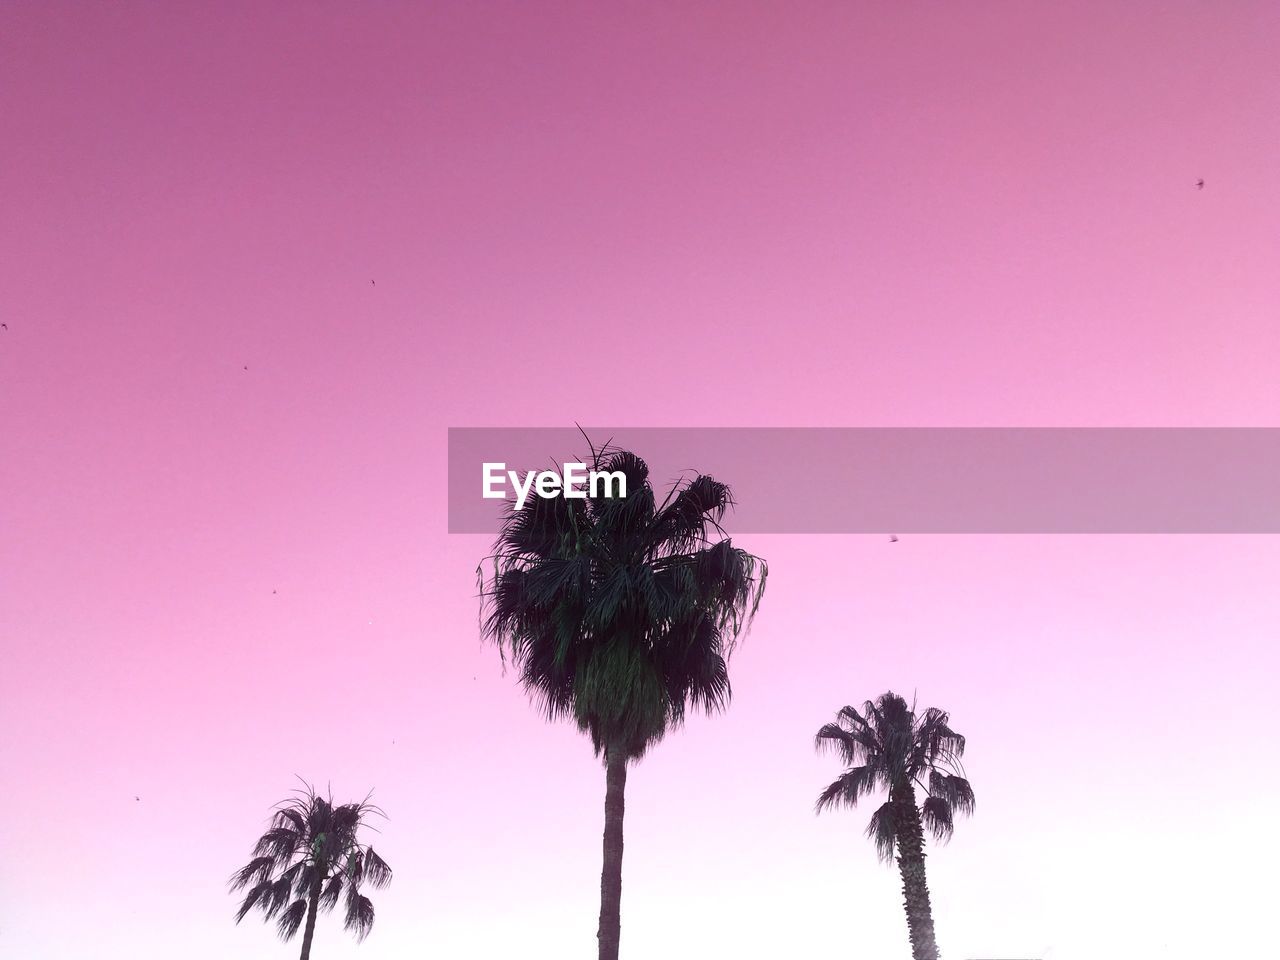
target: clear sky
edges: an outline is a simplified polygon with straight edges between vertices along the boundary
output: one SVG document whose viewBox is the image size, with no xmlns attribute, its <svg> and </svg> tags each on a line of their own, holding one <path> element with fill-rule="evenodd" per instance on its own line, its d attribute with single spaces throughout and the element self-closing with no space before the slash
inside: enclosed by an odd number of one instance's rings
<svg viewBox="0 0 1280 960">
<path fill-rule="evenodd" d="M 604 779 L 583 737 L 542 723 L 477 634 L 474 570 L 487 539 L 445 534 L 445 429 L 465 425 L 1279 425 L 1280 5 L 1270 2 L 624 4 L 14 3 L 0 5 L 0 645 L 0 955 L 28 960 L 292 956 L 256 919 L 235 928 L 224 883 L 297 773 L 354 799 L 372 787 L 391 817 L 378 844 L 397 872 L 364 946 L 321 920 L 320 958 L 594 957 Z M 894 689 L 948 709 L 969 743 L 978 812 L 928 864 L 946 957 L 1197 958 L 1268 950 L 1276 858 L 1274 702 L 1280 542 L 1268 537 L 920 537 L 745 537 L 773 573 L 757 626 L 735 660 L 733 709 L 673 736 L 633 771 L 628 787 L 622 952 L 634 958 L 827 956 L 895 960 L 908 956 L 897 878 L 860 834 L 871 810 L 814 817 L 811 802 L 838 767 L 812 753 L 811 736 L 839 707 Z"/>
</svg>

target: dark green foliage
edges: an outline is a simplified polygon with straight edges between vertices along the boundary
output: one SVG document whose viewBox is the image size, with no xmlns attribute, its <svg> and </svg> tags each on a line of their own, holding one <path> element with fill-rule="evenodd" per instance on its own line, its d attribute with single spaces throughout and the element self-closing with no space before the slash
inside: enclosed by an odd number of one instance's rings
<svg viewBox="0 0 1280 960">
<path fill-rule="evenodd" d="M 484 606 L 483 631 L 518 669 L 521 682 L 549 718 L 571 717 L 590 737 L 598 756 L 611 747 L 634 759 L 683 720 L 689 707 L 709 712 L 723 707 L 731 696 L 726 661 L 759 604 L 767 572 L 764 562 L 721 538 L 720 522 L 733 501 L 728 487 L 706 475 L 676 485 L 661 504 L 656 503 L 645 462 L 628 451 L 593 451 L 591 469 L 625 474 L 627 497 L 530 498 L 522 509 L 508 512 L 488 566 L 478 571 Z"/>
</svg>

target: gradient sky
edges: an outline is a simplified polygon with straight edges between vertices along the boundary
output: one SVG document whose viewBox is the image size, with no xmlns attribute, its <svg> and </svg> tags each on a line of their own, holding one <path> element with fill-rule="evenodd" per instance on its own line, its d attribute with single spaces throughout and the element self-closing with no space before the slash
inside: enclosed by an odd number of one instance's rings
<svg viewBox="0 0 1280 960">
<path fill-rule="evenodd" d="M 271 806 L 303 775 L 353 799 L 371 788 L 391 816 L 378 843 L 397 873 L 363 946 L 322 919 L 315 955 L 324 958 L 594 957 L 604 779 L 583 737 L 540 720 L 477 634 L 474 571 L 487 539 L 445 534 L 445 444 L 448 425 L 1279 425 L 1280 7 L 1272 2 L 638 4 L 10 3 L 0 7 L 0 567 L 0 954 L 24 960 L 293 956 L 256 919 L 236 928 L 223 881 L 245 858 Z M 928 864 L 946 957 L 1188 958 L 1265 953 L 1276 859 L 1274 701 L 1280 543 L 1273 537 L 806 537 L 758 536 L 743 543 L 771 561 L 772 579 L 756 628 L 735 659 L 732 710 L 670 737 L 629 780 L 622 952 L 635 958 L 818 956 L 900 960 L 908 956 L 897 878 L 860 834 L 871 809 L 815 818 L 811 802 L 838 767 L 811 752 L 811 734 L 839 708 L 892 688 L 948 709 L 969 743 L 978 812 Z"/>
</svg>

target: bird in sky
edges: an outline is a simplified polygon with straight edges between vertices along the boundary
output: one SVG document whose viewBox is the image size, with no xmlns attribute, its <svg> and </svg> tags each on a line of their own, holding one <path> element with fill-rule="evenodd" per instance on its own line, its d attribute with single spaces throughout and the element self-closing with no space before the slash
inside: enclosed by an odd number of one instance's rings
<svg viewBox="0 0 1280 960">
<path fill-rule="evenodd" d="M 889 539 L 891 543 L 892 542 L 898 542 L 899 538 L 895 535 L 891 535 Z"/>
<path fill-rule="evenodd" d="M 140 797 L 135 795 L 135 801 L 140 801 Z"/>
<path fill-rule="evenodd" d="M 1202 190 L 1205 185 L 1205 181 L 1203 178 L 1199 178 L 1196 182 L 1197 189 Z"/>
<path fill-rule="evenodd" d="M 371 285 L 377 286 L 376 285 L 376 280 L 375 282 L 372 278 L 371 281 Z"/>
<path fill-rule="evenodd" d="M 5 330 L 9 329 L 8 328 L 6 323 L 0 323 L 0 328 L 2 328 Z"/>
</svg>

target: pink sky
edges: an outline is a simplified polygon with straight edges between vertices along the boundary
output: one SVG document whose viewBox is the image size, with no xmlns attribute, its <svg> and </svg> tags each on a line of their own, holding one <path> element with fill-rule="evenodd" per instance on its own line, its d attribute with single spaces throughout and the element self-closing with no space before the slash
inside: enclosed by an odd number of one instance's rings
<svg viewBox="0 0 1280 960">
<path fill-rule="evenodd" d="M 224 884 L 296 772 L 353 798 L 371 788 L 392 817 L 379 844 L 397 872 L 362 947 L 322 919 L 320 958 L 594 957 L 604 782 L 583 737 L 542 723 L 477 635 L 473 572 L 487 539 L 445 534 L 445 429 L 465 425 L 1279 425 L 1280 5 L 1205 3 L 762 4 L 6 4 L 0 7 L 0 310 L 0 644 L 0 954 L 26 960 L 293 956 L 255 919 L 235 928 Z M 1268 826 L 1279 783 L 1272 740 L 1280 545 L 1275 537 L 917 537 L 889 546 L 881 537 L 745 537 L 773 570 L 758 625 L 735 661 L 732 711 L 669 738 L 629 780 L 622 952 L 640 957 L 908 956 L 896 878 L 860 834 L 871 810 L 815 818 L 812 799 L 838 768 L 809 744 L 836 709 L 893 688 L 948 709 L 969 743 L 978 811 L 928 863 L 945 957 L 1192 958 L 1264 951 L 1278 844 Z"/>
</svg>

